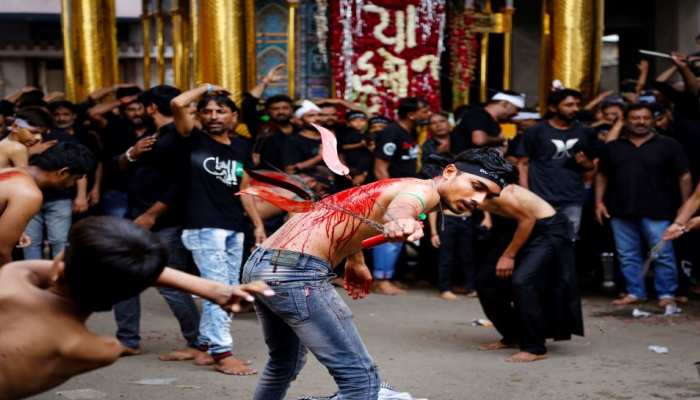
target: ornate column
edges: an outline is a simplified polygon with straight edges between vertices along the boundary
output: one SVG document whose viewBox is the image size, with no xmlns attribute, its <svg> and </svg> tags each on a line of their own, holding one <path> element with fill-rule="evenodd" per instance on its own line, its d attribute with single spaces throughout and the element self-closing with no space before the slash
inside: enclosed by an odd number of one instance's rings
<svg viewBox="0 0 700 400">
<path fill-rule="evenodd" d="M 296 25 L 298 0 L 288 0 L 288 15 L 287 36 L 288 40 L 287 51 L 287 61 L 288 83 L 288 96 L 294 99 L 296 96 Z"/>
<path fill-rule="evenodd" d="M 543 22 L 541 55 L 540 104 L 543 105 L 553 80 L 560 80 L 564 86 L 580 90 L 587 97 L 593 96 L 598 90 L 600 75 L 600 52 L 602 43 L 604 0 L 544 0 L 542 20 Z"/>
<path fill-rule="evenodd" d="M 149 89 L 151 84 L 151 36 L 151 23 L 150 19 L 151 15 L 149 10 L 150 0 L 142 0 L 142 13 L 141 18 L 143 37 L 143 69 L 144 89 Z"/>
<path fill-rule="evenodd" d="M 243 0 L 198 0 L 198 13 L 192 13 L 195 17 L 192 22 L 192 27 L 198 31 L 193 34 L 197 44 L 195 48 L 196 58 L 196 83 L 207 82 L 222 86 L 231 92 L 233 99 L 239 103 L 242 97 L 245 72 L 243 60 L 243 50 L 245 46 L 243 31 Z"/>
<path fill-rule="evenodd" d="M 190 47 L 191 37 L 188 17 L 188 4 L 186 0 L 175 0 L 170 11 L 172 28 L 172 35 L 173 57 L 172 64 L 174 81 L 174 85 L 182 90 L 187 90 L 190 86 Z"/>
<path fill-rule="evenodd" d="M 64 47 L 65 85 L 67 97 L 74 101 L 80 101 L 91 92 L 99 88 L 115 84 L 119 81 L 118 73 L 116 35 L 116 19 L 115 0 L 62 0 L 62 32 Z"/>
</svg>

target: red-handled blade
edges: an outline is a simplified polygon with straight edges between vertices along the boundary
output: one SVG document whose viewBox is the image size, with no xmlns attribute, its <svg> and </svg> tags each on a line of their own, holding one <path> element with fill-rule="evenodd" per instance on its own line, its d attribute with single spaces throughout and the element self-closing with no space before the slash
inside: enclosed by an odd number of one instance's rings
<svg viewBox="0 0 700 400">
<path fill-rule="evenodd" d="M 387 238 L 385 237 L 381 234 L 379 234 L 366 239 L 361 242 L 362 249 L 366 249 L 374 247 L 383 244 L 387 242 Z"/>
</svg>

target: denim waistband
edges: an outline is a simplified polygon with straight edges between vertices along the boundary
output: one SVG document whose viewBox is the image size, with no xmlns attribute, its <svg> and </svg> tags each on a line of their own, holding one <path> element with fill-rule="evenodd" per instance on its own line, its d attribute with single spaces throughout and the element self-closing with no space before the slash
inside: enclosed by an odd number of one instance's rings
<svg viewBox="0 0 700 400">
<path fill-rule="evenodd" d="M 279 249 L 266 249 L 258 246 L 253 252 L 246 263 L 243 270 L 243 281 L 248 282 L 256 280 L 262 280 L 273 286 L 284 283 L 316 281 L 332 279 L 335 275 L 329 262 L 315 256 L 299 252 Z"/>
</svg>

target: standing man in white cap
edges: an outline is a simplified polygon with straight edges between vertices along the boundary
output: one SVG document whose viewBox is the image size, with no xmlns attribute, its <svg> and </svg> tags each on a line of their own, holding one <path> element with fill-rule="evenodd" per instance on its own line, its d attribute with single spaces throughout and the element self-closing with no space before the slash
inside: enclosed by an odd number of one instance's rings
<svg viewBox="0 0 700 400">
<path fill-rule="evenodd" d="M 505 141 L 501 136 L 500 122 L 508 121 L 514 116 L 525 106 L 525 97 L 519 93 L 507 91 L 497 93 L 484 107 L 474 107 L 465 112 L 455 128 L 451 136 L 451 151 L 454 155 L 468 149 L 478 147 L 494 147 L 503 145 Z"/>
<path fill-rule="evenodd" d="M 307 170 L 322 162 L 322 156 L 320 151 L 321 143 L 321 138 L 320 133 L 310 124 L 319 124 L 321 120 L 321 109 L 315 104 L 308 100 L 304 100 L 300 108 L 295 111 L 294 116 L 302 121 L 302 130 L 299 132 L 289 137 L 285 144 L 282 154 L 286 172 L 292 174 Z"/>
</svg>

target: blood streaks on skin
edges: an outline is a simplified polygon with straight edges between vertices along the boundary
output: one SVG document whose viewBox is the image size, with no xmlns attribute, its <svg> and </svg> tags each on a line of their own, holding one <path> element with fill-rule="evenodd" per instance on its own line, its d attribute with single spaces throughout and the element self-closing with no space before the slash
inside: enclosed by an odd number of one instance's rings
<svg viewBox="0 0 700 400">
<path fill-rule="evenodd" d="M 332 260 L 334 254 L 343 248 L 359 230 L 363 222 L 346 212 L 339 210 L 341 208 L 368 219 L 376 202 L 386 188 L 399 180 L 397 179 L 387 179 L 363 186 L 350 189 L 325 198 L 313 204 L 313 210 L 293 216 L 278 232 L 272 247 L 283 249 L 287 248 L 292 242 L 301 239 L 302 243 L 300 251 L 304 252 L 314 230 L 322 228 L 329 241 L 328 259 Z"/>
<path fill-rule="evenodd" d="M 0 181 L 7 179 L 9 179 L 13 177 L 18 176 L 22 174 L 20 171 L 7 171 L 5 172 L 0 172 Z"/>
</svg>

